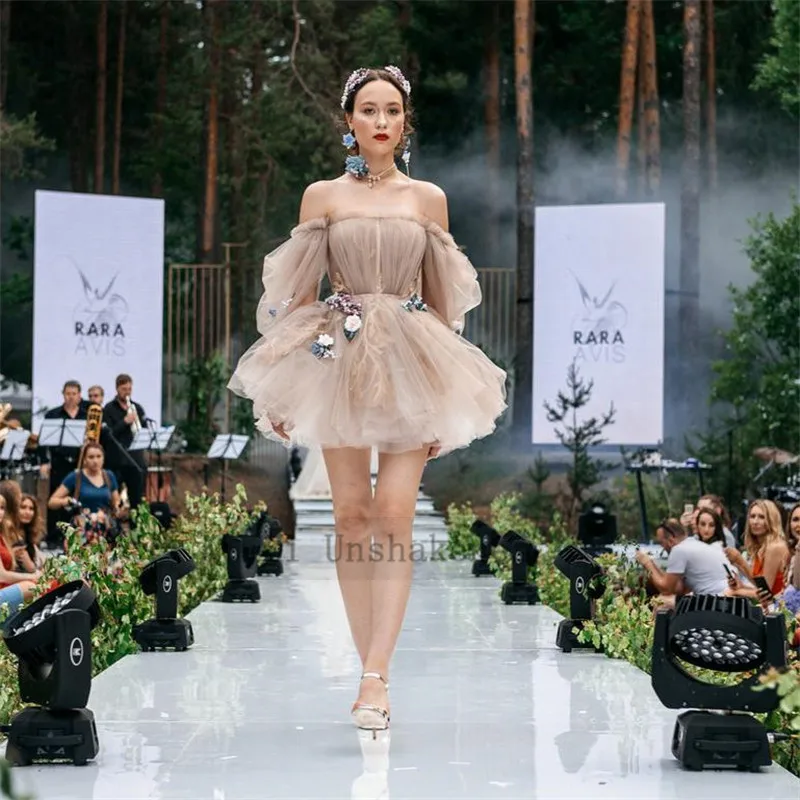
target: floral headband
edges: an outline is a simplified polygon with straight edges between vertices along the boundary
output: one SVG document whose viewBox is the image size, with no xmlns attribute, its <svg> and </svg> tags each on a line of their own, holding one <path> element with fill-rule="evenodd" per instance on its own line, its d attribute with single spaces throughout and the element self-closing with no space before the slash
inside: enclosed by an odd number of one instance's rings
<svg viewBox="0 0 800 800">
<path fill-rule="evenodd" d="M 343 110 L 350 95 L 354 90 L 369 74 L 372 70 L 365 68 L 359 68 L 351 73 L 346 82 L 341 99 L 341 106 Z M 384 66 L 384 70 L 392 75 L 398 82 L 401 86 L 407 98 L 411 96 L 411 87 L 410 83 L 399 68 L 392 65 Z"/>
</svg>

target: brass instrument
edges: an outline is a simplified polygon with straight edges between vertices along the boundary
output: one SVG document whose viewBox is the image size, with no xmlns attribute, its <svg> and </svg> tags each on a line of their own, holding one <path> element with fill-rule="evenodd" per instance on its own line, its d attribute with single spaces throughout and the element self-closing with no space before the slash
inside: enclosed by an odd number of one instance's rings
<svg viewBox="0 0 800 800">
<path fill-rule="evenodd" d="M 90 404 L 87 410 L 87 421 L 83 444 L 78 461 L 77 470 L 82 468 L 84 454 L 87 445 L 93 443 L 99 443 L 102 428 L 103 408 L 98 404 Z"/>
</svg>

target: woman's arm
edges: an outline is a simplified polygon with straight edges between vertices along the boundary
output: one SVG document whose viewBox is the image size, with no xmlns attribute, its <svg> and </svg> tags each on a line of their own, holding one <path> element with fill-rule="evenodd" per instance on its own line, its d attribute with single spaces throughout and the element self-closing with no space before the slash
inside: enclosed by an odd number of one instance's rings
<svg viewBox="0 0 800 800">
<path fill-rule="evenodd" d="M 55 510 L 65 508 L 68 504 L 71 498 L 68 489 L 62 483 L 48 500 L 48 509 Z"/>
<path fill-rule="evenodd" d="M 783 542 L 779 541 L 771 544 L 767 547 L 764 557 L 763 576 L 770 587 L 772 587 L 779 573 L 784 570 L 789 552 L 787 545 Z"/>
<path fill-rule="evenodd" d="M 0 562 L 0 583 L 9 584 L 18 583 L 22 581 L 37 581 L 40 576 L 39 570 L 36 570 L 32 573 L 24 573 L 5 569 Z"/>
<path fill-rule="evenodd" d="M 724 551 L 730 563 L 738 569 L 740 573 L 746 577 L 752 584 L 753 578 L 749 564 L 738 549 L 731 547 L 725 547 Z"/>
</svg>

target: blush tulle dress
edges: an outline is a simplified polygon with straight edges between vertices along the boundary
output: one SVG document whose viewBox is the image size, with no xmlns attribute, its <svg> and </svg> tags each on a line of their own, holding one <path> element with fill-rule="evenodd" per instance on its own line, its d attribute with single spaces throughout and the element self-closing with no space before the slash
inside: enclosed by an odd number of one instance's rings
<svg viewBox="0 0 800 800">
<path fill-rule="evenodd" d="M 506 405 L 505 372 L 460 334 L 466 313 L 482 301 L 476 271 L 448 233 L 431 221 L 413 217 L 357 216 L 333 219 L 326 216 L 296 225 L 288 240 L 264 258 L 263 292 L 257 311 L 259 338 L 242 356 L 228 385 L 233 392 L 252 401 L 256 427 L 267 437 L 288 446 L 377 448 L 379 452 L 397 453 L 439 443 L 442 455 L 492 433 Z M 326 272 L 334 293 L 324 300 L 307 301 L 317 297 Z M 271 423 L 283 423 L 289 442 L 273 432 Z"/>
</svg>

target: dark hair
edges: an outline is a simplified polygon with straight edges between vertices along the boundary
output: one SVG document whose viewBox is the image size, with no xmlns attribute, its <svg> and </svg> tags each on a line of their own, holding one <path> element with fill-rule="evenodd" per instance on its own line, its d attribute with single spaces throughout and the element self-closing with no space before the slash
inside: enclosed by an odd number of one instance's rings
<svg viewBox="0 0 800 800">
<path fill-rule="evenodd" d="M 367 84 L 377 80 L 386 81 L 395 87 L 401 93 L 404 113 L 404 123 L 403 134 L 396 150 L 398 155 L 403 151 L 407 138 L 413 134 L 414 130 L 412 122 L 413 112 L 411 107 L 410 98 L 395 75 L 384 69 L 370 69 L 362 79 L 352 87 L 346 98 L 343 109 L 344 114 L 354 114 L 355 99 L 359 91 Z M 358 142 L 348 149 L 348 152 L 354 155 L 359 154 Z"/>
<path fill-rule="evenodd" d="M 699 540 L 709 545 L 719 541 L 724 545 L 725 544 L 724 529 L 721 516 L 713 510 L 709 508 L 699 508 L 696 520 L 695 526 L 698 530 L 696 531 Z M 703 539 L 699 534 L 699 523 L 700 517 L 704 514 L 710 516 L 714 524 L 714 533 L 710 539 Z"/>
<path fill-rule="evenodd" d="M 698 499 L 698 505 L 705 499 L 713 505 L 721 519 L 724 527 L 731 527 L 731 519 L 723 500 L 719 495 L 711 494 L 706 494 Z"/>
<path fill-rule="evenodd" d="M 66 391 L 69 388 L 76 388 L 81 393 L 82 388 L 80 383 L 76 380 L 69 380 L 64 383 L 62 390 L 62 393 Z"/>
<path fill-rule="evenodd" d="M 796 550 L 800 548 L 798 541 L 791 532 L 791 518 L 796 510 L 800 509 L 800 502 L 796 502 L 789 510 L 785 525 L 785 534 L 789 548 L 791 553 L 794 554 Z"/>
<path fill-rule="evenodd" d="M 679 538 L 686 536 L 686 531 L 678 520 L 674 518 L 669 518 L 662 520 L 656 528 L 656 532 L 660 529 L 664 530 L 670 537 Z"/>
<path fill-rule="evenodd" d="M 115 382 L 115 387 L 118 388 L 123 385 L 133 382 L 131 376 L 127 374 L 123 373 L 117 376 Z"/>
</svg>

